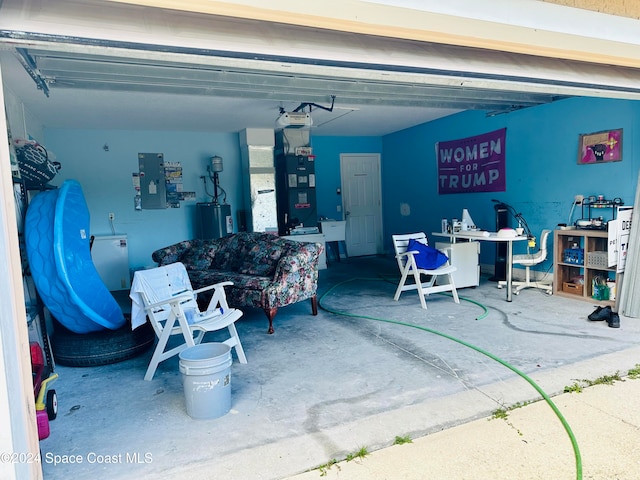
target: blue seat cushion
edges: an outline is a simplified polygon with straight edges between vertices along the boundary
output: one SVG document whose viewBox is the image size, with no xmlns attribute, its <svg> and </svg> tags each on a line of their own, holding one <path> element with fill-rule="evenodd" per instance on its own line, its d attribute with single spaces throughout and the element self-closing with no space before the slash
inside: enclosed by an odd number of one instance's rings
<svg viewBox="0 0 640 480">
<path fill-rule="evenodd" d="M 427 245 L 413 239 L 410 239 L 407 247 L 407 251 L 417 251 L 418 253 L 414 255 L 417 267 L 420 269 L 430 270 L 434 270 L 442 266 L 448 261 L 448 257 L 444 253 L 439 250 Z"/>
</svg>

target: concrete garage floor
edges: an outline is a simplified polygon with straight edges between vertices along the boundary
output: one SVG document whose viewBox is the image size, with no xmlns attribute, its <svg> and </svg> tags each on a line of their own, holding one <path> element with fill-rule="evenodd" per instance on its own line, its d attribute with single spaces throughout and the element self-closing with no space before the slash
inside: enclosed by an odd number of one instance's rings
<svg viewBox="0 0 640 480">
<path fill-rule="evenodd" d="M 581 379 L 593 379 L 618 372 L 625 373 L 639 363 L 640 321 L 621 317 L 621 329 L 608 328 L 606 322 L 586 321 L 596 304 L 547 295 L 531 288 L 507 302 L 504 290 L 484 279 L 479 287 L 459 290 L 461 296 L 488 307 L 487 317 L 475 319 L 484 312 L 476 303 L 464 301 L 457 305 L 446 295 L 430 296 L 427 310 L 421 310 L 416 292 L 404 293 L 399 302 L 392 301 L 398 275 L 395 261 L 389 257 L 366 257 L 334 263 L 320 273 L 319 294 L 324 308 L 313 318 L 307 301 L 280 309 L 274 321 L 275 334 L 267 335 L 268 320 L 260 310 L 246 310 L 237 327 L 249 362 L 243 366 L 235 358 L 231 368 L 232 410 L 219 419 L 193 420 L 186 413 L 177 357 L 163 362 L 150 383 L 142 379 L 152 351 L 115 365 L 85 368 L 56 367 L 59 417 L 51 423 L 51 436 L 41 442 L 45 480 L 79 478 L 136 479 L 186 478 L 195 479 L 283 479 L 353 453 L 364 447 L 370 452 L 392 445 L 396 436 L 419 437 L 491 416 L 498 409 L 541 398 L 529 383 L 499 362 L 436 331 L 492 354 L 528 375 L 551 397 Z M 216 341 L 218 334 L 210 334 L 204 341 Z"/>
</svg>

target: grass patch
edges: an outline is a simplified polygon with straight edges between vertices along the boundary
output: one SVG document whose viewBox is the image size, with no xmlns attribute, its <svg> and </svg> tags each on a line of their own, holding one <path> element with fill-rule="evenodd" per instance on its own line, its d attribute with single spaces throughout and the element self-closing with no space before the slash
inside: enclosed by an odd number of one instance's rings
<svg viewBox="0 0 640 480">
<path fill-rule="evenodd" d="M 336 466 L 339 470 L 340 468 L 336 459 L 333 459 L 328 462 L 316 468 L 320 471 L 320 476 L 326 476 L 328 471 L 332 466 L 336 465 Z"/>
<path fill-rule="evenodd" d="M 628 377 L 631 379 L 635 379 L 640 378 L 640 364 L 636 364 L 636 366 L 628 371 Z"/>
<path fill-rule="evenodd" d="M 581 393 L 583 390 L 583 386 L 576 382 L 575 381 L 572 385 L 564 387 L 564 393 Z"/>
<path fill-rule="evenodd" d="M 346 461 L 348 462 L 357 459 L 364 459 L 369 453 L 366 446 L 365 448 L 364 446 L 360 448 L 360 449 L 353 453 L 346 456 Z"/>
<path fill-rule="evenodd" d="M 506 407 L 495 410 L 492 414 L 491 419 L 506 419 L 508 416 L 508 412 L 516 409 L 521 408 L 533 402 L 528 401 L 526 402 L 518 402 L 509 407 Z"/>
<path fill-rule="evenodd" d="M 521 431 L 517 428 L 508 420 L 509 412 L 516 409 L 521 408 L 532 403 L 534 403 L 530 401 L 522 402 L 518 402 L 509 407 L 501 408 L 494 411 L 491 418 L 489 420 L 497 419 L 501 419 L 505 421 L 508 425 L 516 431 L 519 436 L 523 435 Z"/>
<path fill-rule="evenodd" d="M 351 453 L 346 456 L 344 460 L 348 462 L 359 459 L 360 460 L 364 459 L 369 453 L 367 447 L 363 446 L 355 452 Z M 326 476 L 329 470 L 334 466 L 340 471 L 340 466 L 337 459 L 332 459 L 326 463 L 321 465 L 315 468 L 320 471 L 320 476 Z M 410 443 L 411 439 L 408 437 L 396 437 L 396 441 L 393 443 Z"/>
<path fill-rule="evenodd" d="M 506 419 L 508 416 L 508 410 L 505 408 L 501 408 L 496 410 L 492 413 L 492 415 L 491 419 Z"/>
<path fill-rule="evenodd" d="M 622 379 L 619 374 L 619 371 L 611 375 L 606 375 L 599 377 L 592 381 L 585 379 L 581 380 L 589 386 L 600 385 L 602 384 L 611 385 L 616 381 L 621 381 Z"/>
<path fill-rule="evenodd" d="M 402 444 L 412 443 L 412 439 L 408 436 L 400 437 L 401 436 L 396 436 L 394 440 L 393 445 L 404 445 Z"/>
<path fill-rule="evenodd" d="M 589 387 L 597 385 L 613 385 L 617 381 L 624 381 L 618 372 L 610 375 L 604 375 L 593 380 L 586 379 L 578 380 L 571 385 L 564 387 L 564 393 L 581 393 L 585 387 Z M 637 365 L 636 369 L 629 370 L 628 374 L 630 378 L 636 378 L 632 375 L 640 376 L 640 365 Z"/>
</svg>

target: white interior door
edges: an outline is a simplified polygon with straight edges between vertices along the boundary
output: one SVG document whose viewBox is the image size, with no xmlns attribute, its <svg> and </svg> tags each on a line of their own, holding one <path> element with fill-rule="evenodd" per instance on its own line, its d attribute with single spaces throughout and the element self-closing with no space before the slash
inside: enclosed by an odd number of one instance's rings
<svg viewBox="0 0 640 480">
<path fill-rule="evenodd" d="M 357 256 L 374 255 L 382 252 L 382 223 L 381 200 L 380 154 L 341 154 L 340 160 L 342 185 L 342 195 L 343 207 L 346 223 L 346 240 L 348 256 Z"/>
</svg>

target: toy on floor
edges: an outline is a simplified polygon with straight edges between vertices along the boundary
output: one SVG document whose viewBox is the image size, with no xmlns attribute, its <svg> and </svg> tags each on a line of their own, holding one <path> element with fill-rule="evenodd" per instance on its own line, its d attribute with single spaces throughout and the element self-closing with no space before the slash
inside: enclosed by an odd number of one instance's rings
<svg viewBox="0 0 640 480">
<path fill-rule="evenodd" d="M 58 409 L 57 402 L 57 396 L 55 390 L 48 388 L 51 383 L 56 380 L 59 374 L 53 373 L 49 374 L 48 369 L 45 364 L 43 352 L 41 346 L 36 342 L 30 342 L 30 349 L 36 411 L 36 416 L 39 439 L 41 440 L 47 438 L 50 433 L 49 421 L 56 419 Z"/>
</svg>

